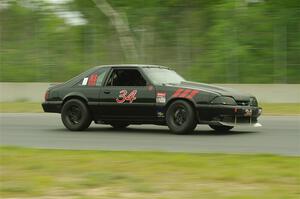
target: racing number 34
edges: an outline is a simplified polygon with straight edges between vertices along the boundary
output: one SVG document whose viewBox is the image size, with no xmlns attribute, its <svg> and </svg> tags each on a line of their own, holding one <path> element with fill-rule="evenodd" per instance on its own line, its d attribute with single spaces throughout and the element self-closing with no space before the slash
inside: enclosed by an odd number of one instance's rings
<svg viewBox="0 0 300 199">
<path fill-rule="evenodd" d="M 127 102 L 132 103 L 135 99 L 136 101 L 136 98 L 137 90 L 132 90 L 127 96 L 128 91 L 127 93 L 127 90 L 121 90 L 119 94 L 119 96 L 116 100 L 117 103 L 124 103 L 125 101 L 129 101 Z"/>
</svg>

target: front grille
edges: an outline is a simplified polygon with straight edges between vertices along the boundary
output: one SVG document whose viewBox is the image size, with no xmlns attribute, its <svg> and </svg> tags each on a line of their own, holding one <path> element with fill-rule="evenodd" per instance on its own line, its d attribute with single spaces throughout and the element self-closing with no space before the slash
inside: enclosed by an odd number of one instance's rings
<svg viewBox="0 0 300 199">
<path fill-rule="evenodd" d="M 251 96 L 250 100 L 244 100 L 236 101 L 237 105 L 242 106 L 256 106 L 254 107 L 258 106 L 258 103 L 256 99 L 252 97 Z"/>
<path fill-rule="evenodd" d="M 250 101 L 236 101 L 237 105 L 242 106 L 249 106 L 250 105 Z"/>
</svg>

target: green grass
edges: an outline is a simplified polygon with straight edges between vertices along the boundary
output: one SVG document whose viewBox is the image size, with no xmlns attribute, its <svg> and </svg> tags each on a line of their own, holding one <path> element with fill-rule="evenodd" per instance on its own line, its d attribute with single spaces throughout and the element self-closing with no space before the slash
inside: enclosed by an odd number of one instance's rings
<svg viewBox="0 0 300 199">
<path fill-rule="evenodd" d="M 20 197 L 37 198 L 96 198 L 113 199 L 117 198 L 156 199 L 180 199 L 184 198 L 193 199 L 203 198 L 208 199 L 246 199 L 250 198 L 265 199 L 273 199 L 277 198 L 288 199 L 299 198 L 300 194 L 300 158 L 268 155 L 236 155 L 169 153 L 149 152 L 125 152 L 58 150 L 33 149 L 2 147 L 0 149 L 1 159 L 0 198 Z"/>
<path fill-rule="evenodd" d="M 268 115 L 300 115 L 300 103 L 263 103 L 259 105 L 264 108 L 263 109 L 263 114 Z M 0 112 L 5 113 L 28 112 L 43 112 L 42 108 L 40 103 L 24 102 L 1 102 L 0 105 Z"/>
<path fill-rule="evenodd" d="M 259 106 L 263 107 L 263 114 L 270 115 L 300 115 L 300 103 L 263 103 Z"/>
<path fill-rule="evenodd" d="M 34 113 L 43 112 L 42 108 L 41 103 L 29 102 L 0 102 L 0 112 L 5 113 L 18 113 L 23 112 Z"/>
</svg>

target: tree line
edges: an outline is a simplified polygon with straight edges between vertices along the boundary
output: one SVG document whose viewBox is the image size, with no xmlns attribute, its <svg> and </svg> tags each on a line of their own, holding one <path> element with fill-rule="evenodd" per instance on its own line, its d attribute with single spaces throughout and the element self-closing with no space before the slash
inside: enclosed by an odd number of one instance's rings
<svg viewBox="0 0 300 199">
<path fill-rule="evenodd" d="M 293 0 L 236 0 L 232 1 L 214 0 L 199 0 L 195 1 L 187 0 L 130 0 L 126 1 L 116 0 L 62 0 L 55 3 L 51 1 L 27 0 L 19 1 L 9 0 L 0 4 L 0 81 L 18 82 L 25 81 L 59 82 L 64 81 L 92 66 L 106 64 L 129 63 L 156 64 L 169 66 L 175 69 L 187 79 L 201 82 L 216 83 L 300 83 L 300 3 Z"/>
</svg>

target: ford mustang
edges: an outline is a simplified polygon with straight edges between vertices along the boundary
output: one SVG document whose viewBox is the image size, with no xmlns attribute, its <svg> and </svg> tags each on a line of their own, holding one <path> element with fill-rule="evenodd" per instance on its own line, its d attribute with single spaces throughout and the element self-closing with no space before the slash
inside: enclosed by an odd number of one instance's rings
<svg viewBox="0 0 300 199">
<path fill-rule="evenodd" d="M 209 125 L 213 130 L 225 132 L 238 125 L 260 126 L 257 120 L 262 111 L 255 97 L 251 95 L 226 88 L 206 84 L 187 81 L 170 68 L 162 66 L 150 65 L 106 65 L 92 68 L 64 83 L 53 86 L 48 89 L 45 94 L 45 101 L 41 104 L 45 112 L 49 112 L 60 113 L 62 121 L 66 128 L 73 131 L 79 131 L 87 129 L 93 120 L 96 124 L 109 124 L 115 128 L 125 128 L 131 124 L 148 124 L 167 125 L 172 132 L 179 134 L 183 134 L 193 131 L 198 124 L 204 124 Z"/>
</svg>

